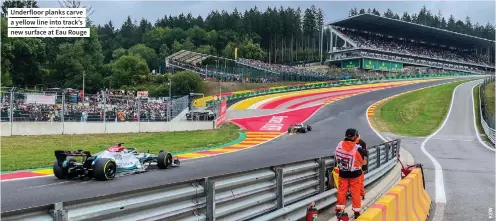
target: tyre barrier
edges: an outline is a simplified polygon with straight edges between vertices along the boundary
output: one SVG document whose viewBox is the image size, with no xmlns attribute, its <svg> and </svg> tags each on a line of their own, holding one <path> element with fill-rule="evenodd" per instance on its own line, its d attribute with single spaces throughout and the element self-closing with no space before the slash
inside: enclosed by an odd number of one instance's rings
<svg viewBox="0 0 496 221">
<path fill-rule="evenodd" d="M 430 197 L 424 188 L 423 183 L 423 178 L 421 170 L 419 168 L 412 170 L 412 172 L 392 188 L 381 198 L 374 204 L 369 207 L 356 221 L 423 221 L 427 220 L 430 212 L 431 199 Z"/>
</svg>

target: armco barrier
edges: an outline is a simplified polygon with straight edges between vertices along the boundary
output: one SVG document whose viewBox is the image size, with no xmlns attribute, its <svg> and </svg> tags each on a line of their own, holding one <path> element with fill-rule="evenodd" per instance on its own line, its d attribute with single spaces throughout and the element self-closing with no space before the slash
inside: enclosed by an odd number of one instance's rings
<svg viewBox="0 0 496 221">
<path fill-rule="evenodd" d="M 19 135 L 23 136 L 28 135 L 47 135 L 70 134 L 94 134 L 117 133 L 129 133 L 152 132 L 188 131 L 201 130 L 206 130 L 215 129 L 215 122 L 211 121 L 173 121 L 171 122 L 107 122 L 28 122 L 15 122 L 11 123 L 5 122 L 0 123 L 1 129 L 1 136 L 14 136 Z"/>
<path fill-rule="evenodd" d="M 335 163 L 333 157 L 313 159 L 218 176 L 186 181 L 178 183 L 81 200 L 59 203 L 32 208 L 2 213 L 2 221 L 21 220 L 54 220 L 58 221 L 79 220 L 198 220 L 271 220 L 289 216 L 293 220 L 304 218 L 307 201 L 316 201 L 319 208 L 335 203 L 335 189 L 327 189 L 327 182 L 332 182 L 327 177 L 326 171 L 334 167 Z M 395 164 L 400 145 L 400 140 L 394 140 L 389 142 L 374 146 L 369 148 L 370 156 L 369 171 L 365 176 L 367 186 L 388 172 Z M 101 185 L 107 185 L 109 181 L 104 181 Z"/>
<path fill-rule="evenodd" d="M 381 198 L 374 204 L 369 207 L 356 221 L 424 221 L 428 219 L 431 207 L 431 199 L 424 187 L 422 173 L 420 169 L 414 169 L 411 173 L 392 188 Z"/>
<path fill-rule="evenodd" d="M 496 145 L 496 140 L 495 119 L 493 115 L 487 108 L 485 89 L 486 85 L 490 83 L 495 81 L 495 77 L 493 76 L 488 78 L 484 79 L 483 83 L 480 84 L 479 89 L 479 95 L 478 100 L 479 98 L 480 112 L 480 119 L 482 127 L 484 131 L 484 132 L 492 143 L 494 145 Z"/>
</svg>

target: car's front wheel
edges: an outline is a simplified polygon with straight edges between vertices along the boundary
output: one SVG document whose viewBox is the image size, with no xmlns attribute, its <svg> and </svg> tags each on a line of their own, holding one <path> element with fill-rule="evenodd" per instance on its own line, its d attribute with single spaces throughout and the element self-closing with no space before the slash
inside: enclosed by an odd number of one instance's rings
<svg viewBox="0 0 496 221">
<path fill-rule="evenodd" d="M 166 169 L 170 167 L 171 167 L 173 161 L 172 156 L 171 154 L 166 151 L 161 151 L 158 156 L 157 159 L 157 164 L 158 168 L 162 169 Z"/>
</svg>

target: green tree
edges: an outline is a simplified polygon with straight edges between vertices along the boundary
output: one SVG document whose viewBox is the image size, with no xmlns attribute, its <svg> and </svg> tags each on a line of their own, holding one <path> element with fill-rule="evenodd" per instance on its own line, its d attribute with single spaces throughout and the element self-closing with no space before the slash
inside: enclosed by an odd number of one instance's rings
<svg viewBox="0 0 496 221">
<path fill-rule="evenodd" d="M 197 73 L 189 71 L 180 71 L 182 72 L 178 72 L 171 76 L 172 87 L 172 91 L 174 95 L 186 95 L 192 92 L 199 93 L 205 92 L 204 91 L 204 87 L 203 82 L 199 75 Z"/>
<path fill-rule="evenodd" d="M 150 69 L 150 73 L 152 69 L 153 70 L 157 70 L 157 55 L 153 49 L 146 46 L 147 45 L 141 44 L 137 44 L 129 49 L 128 51 L 129 55 L 134 55 L 139 56 L 144 59 L 147 63 L 147 64 Z"/>
<path fill-rule="evenodd" d="M 131 55 L 124 55 L 117 60 L 113 65 L 112 70 L 113 74 L 111 78 L 111 85 L 117 88 L 120 88 L 124 86 L 131 85 L 136 85 L 140 82 L 140 78 L 149 74 L 149 70 L 147 64 L 145 60 L 139 56 Z"/>
</svg>

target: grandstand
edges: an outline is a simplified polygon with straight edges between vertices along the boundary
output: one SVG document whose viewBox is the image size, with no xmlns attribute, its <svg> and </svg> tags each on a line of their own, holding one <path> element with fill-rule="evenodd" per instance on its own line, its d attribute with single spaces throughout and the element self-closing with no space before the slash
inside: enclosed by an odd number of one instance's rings
<svg viewBox="0 0 496 221">
<path fill-rule="evenodd" d="M 360 14 L 328 24 L 331 32 L 329 56 L 327 62 L 332 65 L 347 69 L 356 69 L 370 73 L 386 73 L 390 75 L 441 72 L 460 72 L 476 74 L 483 74 L 494 73 L 495 58 L 494 54 L 495 42 L 490 40 L 449 31 L 370 14 Z"/>
</svg>

